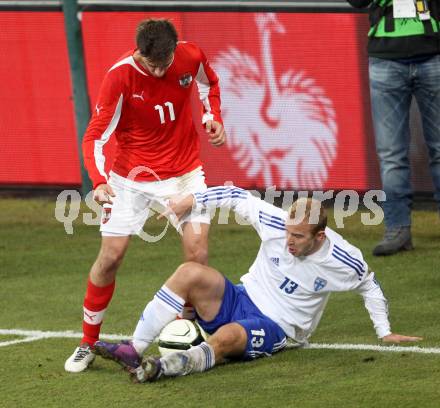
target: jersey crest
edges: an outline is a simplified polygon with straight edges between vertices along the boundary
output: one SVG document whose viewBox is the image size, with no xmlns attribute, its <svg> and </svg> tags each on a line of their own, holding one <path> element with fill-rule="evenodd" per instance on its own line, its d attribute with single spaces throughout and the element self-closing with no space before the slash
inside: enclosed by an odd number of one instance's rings
<svg viewBox="0 0 440 408">
<path fill-rule="evenodd" d="M 324 278 L 317 277 L 314 282 L 314 288 L 315 292 L 317 292 L 323 289 L 327 284 L 327 280 L 323 279 Z"/>
<path fill-rule="evenodd" d="M 190 85 L 193 79 L 191 73 L 185 73 L 179 78 L 179 82 L 182 87 L 184 88 L 188 88 Z"/>
</svg>

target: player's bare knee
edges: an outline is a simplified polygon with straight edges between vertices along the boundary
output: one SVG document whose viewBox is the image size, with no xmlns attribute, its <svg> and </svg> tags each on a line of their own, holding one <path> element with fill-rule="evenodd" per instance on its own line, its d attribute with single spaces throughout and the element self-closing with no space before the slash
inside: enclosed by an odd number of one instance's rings
<svg viewBox="0 0 440 408">
<path fill-rule="evenodd" d="M 192 261 L 188 261 L 181 264 L 176 270 L 175 274 L 180 276 L 184 276 L 188 280 L 192 275 L 196 275 L 200 272 L 202 265 L 196 262 Z"/>
<path fill-rule="evenodd" d="M 203 272 L 203 266 L 198 263 L 194 262 L 185 262 L 179 266 L 169 280 L 173 282 L 178 284 L 179 286 L 183 286 L 190 287 L 195 285 L 199 280 L 200 276 Z"/>
</svg>

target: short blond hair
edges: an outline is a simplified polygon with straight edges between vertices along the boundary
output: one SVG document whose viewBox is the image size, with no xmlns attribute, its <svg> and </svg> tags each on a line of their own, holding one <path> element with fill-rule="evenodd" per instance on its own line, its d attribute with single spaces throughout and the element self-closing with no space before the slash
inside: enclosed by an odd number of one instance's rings
<svg viewBox="0 0 440 408">
<path fill-rule="evenodd" d="M 291 219 L 291 223 L 296 225 L 301 223 L 305 221 L 309 224 L 313 224 L 314 225 L 311 231 L 314 236 L 317 232 L 325 230 L 327 223 L 327 212 L 323 205 L 321 201 L 313 198 L 301 197 L 296 200 L 288 210 L 289 218 L 288 223 Z"/>
</svg>

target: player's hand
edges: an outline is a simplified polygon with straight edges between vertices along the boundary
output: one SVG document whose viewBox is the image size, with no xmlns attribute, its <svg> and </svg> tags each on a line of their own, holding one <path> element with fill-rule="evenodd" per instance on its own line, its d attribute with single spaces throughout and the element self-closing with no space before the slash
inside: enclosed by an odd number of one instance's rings
<svg viewBox="0 0 440 408">
<path fill-rule="evenodd" d="M 423 338 L 421 337 L 411 336 L 407 336 L 398 334 L 391 333 L 391 334 L 386 336 L 382 338 L 382 341 L 388 343 L 396 343 L 411 342 L 415 342 L 423 340 Z"/>
<path fill-rule="evenodd" d="M 116 197 L 110 185 L 106 184 L 101 184 L 94 190 L 93 194 L 93 198 L 98 204 L 102 205 L 107 203 L 109 204 L 113 204 L 112 197 Z"/>
<path fill-rule="evenodd" d="M 173 197 L 168 201 L 166 210 L 160 214 L 157 218 L 158 219 L 164 218 L 173 215 L 179 220 L 185 215 L 192 210 L 195 201 L 194 196 L 191 194 L 186 196 L 177 196 Z"/>
<path fill-rule="evenodd" d="M 226 133 L 222 124 L 216 121 L 212 120 L 209 120 L 205 123 L 205 127 L 206 131 L 209 135 L 209 140 L 212 145 L 216 147 L 218 147 L 224 144 L 226 139 Z"/>
</svg>

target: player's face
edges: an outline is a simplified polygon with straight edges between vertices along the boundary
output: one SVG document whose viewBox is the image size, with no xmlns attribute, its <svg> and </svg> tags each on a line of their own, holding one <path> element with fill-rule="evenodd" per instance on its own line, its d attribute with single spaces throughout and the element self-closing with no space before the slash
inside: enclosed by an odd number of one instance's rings
<svg viewBox="0 0 440 408">
<path fill-rule="evenodd" d="M 144 65 L 150 73 L 153 76 L 157 78 L 163 77 L 171 65 L 174 59 L 174 54 L 172 54 L 166 61 L 162 62 L 156 62 L 152 61 L 145 57 L 142 57 L 142 61 Z"/>
<path fill-rule="evenodd" d="M 309 255 L 317 251 L 320 247 L 325 237 L 324 231 L 318 231 L 316 234 L 312 233 L 314 225 L 310 225 L 306 220 L 296 226 L 288 223 L 286 225 L 286 232 L 287 246 L 289 253 L 296 257 Z"/>
</svg>

